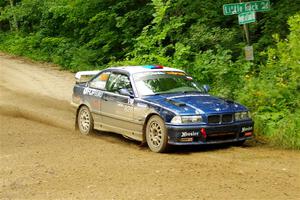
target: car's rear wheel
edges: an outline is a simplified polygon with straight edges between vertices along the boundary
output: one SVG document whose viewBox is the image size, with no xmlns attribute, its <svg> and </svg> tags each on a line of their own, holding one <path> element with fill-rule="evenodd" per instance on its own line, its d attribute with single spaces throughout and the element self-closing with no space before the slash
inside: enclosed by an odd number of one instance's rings
<svg viewBox="0 0 300 200">
<path fill-rule="evenodd" d="M 154 115 L 156 116 L 152 116 L 148 121 L 146 127 L 146 140 L 149 147 L 153 152 L 162 153 L 162 152 L 166 152 L 168 148 L 168 141 L 167 132 L 164 121 L 158 116 Z"/>
<path fill-rule="evenodd" d="M 82 106 L 79 110 L 77 117 L 78 126 L 80 133 L 84 134 L 82 135 L 87 135 L 92 133 L 93 131 L 93 119 L 88 107 L 84 106 Z"/>
</svg>

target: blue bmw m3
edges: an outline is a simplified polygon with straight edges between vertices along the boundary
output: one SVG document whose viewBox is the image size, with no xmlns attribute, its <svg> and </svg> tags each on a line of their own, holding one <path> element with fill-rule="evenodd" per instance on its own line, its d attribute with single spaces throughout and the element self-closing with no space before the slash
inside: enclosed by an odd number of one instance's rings
<svg viewBox="0 0 300 200">
<path fill-rule="evenodd" d="M 76 110 L 76 127 L 81 133 L 86 135 L 92 133 L 94 129 L 99 130 L 118 133 L 128 138 L 147 143 L 150 149 L 155 152 L 165 152 L 170 145 L 197 145 L 223 143 L 236 143 L 241 144 L 248 139 L 251 139 L 253 135 L 253 121 L 247 108 L 235 102 L 210 95 L 208 92 L 209 87 L 205 85 L 200 85 L 182 70 L 154 65 L 141 66 L 112 67 L 101 71 L 85 71 L 77 72 L 75 76 L 77 80 L 73 89 L 72 104 Z M 85 81 L 82 77 L 92 76 L 93 77 Z"/>
</svg>

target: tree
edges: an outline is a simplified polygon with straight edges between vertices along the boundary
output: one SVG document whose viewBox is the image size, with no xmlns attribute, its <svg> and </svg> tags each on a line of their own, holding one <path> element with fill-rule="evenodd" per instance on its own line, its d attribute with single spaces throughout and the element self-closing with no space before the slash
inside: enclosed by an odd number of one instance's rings
<svg viewBox="0 0 300 200">
<path fill-rule="evenodd" d="M 14 11 L 14 1 L 13 0 L 9 0 L 11 9 L 13 11 L 12 14 L 12 19 L 11 23 L 13 28 L 17 33 L 19 29 L 18 26 L 17 17 L 15 12 Z"/>
</svg>

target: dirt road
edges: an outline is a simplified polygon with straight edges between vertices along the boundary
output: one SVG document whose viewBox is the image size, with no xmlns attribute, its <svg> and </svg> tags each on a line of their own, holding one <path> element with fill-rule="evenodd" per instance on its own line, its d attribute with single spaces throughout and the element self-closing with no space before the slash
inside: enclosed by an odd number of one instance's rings
<svg viewBox="0 0 300 200">
<path fill-rule="evenodd" d="M 260 145 L 249 144 L 244 147 L 221 146 L 215 147 L 177 148 L 169 154 L 159 154 L 153 153 L 146 147 L 140 147 L 138 143 L 127 140 L 118 135 L 106 133 L 98 133 L 93 136 L 81 136 L 73 130 L 73 114 L 69 103 L 74 80 L 72 74 L 47 65 L 37 64 L 0 54 L 0 182 L 0 199 L 173 199 L 296 199 L 300 199 L 300 151 L 277 150 Z"/>
</svg>

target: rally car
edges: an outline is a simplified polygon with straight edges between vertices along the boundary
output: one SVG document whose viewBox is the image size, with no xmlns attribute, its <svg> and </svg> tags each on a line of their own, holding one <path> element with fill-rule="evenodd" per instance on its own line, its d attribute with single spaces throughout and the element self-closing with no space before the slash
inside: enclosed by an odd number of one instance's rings
<svg viewBox="0 0 300 200">
<path fill-rule="evenodd" d="M 253 121 L 247 108 L 233 101 L 220 98 L 208 94 L 209 87 L 206 85 L 200 85 L 182 70 L 160 66 L 152 65 L 142 66 L 113 67 L 100 71 L 87 71 L 77 72 L 75 76 L 77 80 L 73 89 L 72 104 L 76 110 L 76 126 L 82 134 L 88 134 L 92 133 L 94 129 L 122 134 L 123 136 L 146 143 L 153 152 L 165 152 L 170 145 L 196 145 L 222 143 L 232 142 L 241 144 L 246 140 L 251 138 L 253 134 Z M 82 78 L 89 75 L 93 77 L 87 81 Z"/>
</svg>

